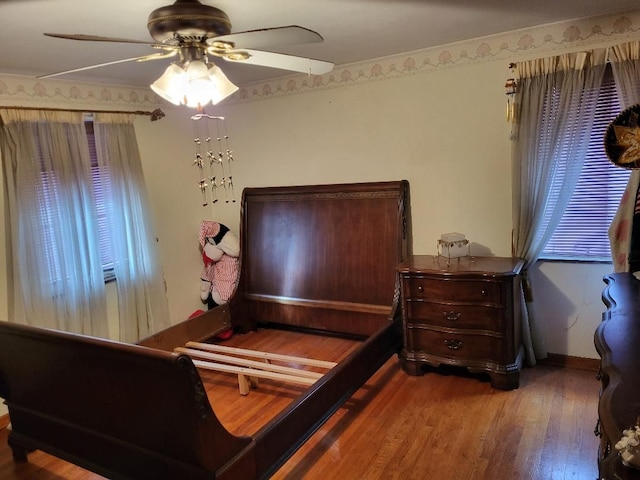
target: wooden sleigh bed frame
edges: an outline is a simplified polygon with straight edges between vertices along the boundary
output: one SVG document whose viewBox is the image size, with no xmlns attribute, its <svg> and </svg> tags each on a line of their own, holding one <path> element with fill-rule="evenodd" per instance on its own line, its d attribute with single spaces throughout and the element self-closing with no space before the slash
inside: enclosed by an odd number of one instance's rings
<svg viewBox="0 0 640 480">
<path fill-rule="evenodd" d="M 410 253 L 409 196 L 407 181 L 244 189 L 241 216 L 241 271 L 238 289 L 231 302 L 171 327 L 133 345 L 43 329 L 0 322 L 0 395 L 8 405 L 12 429 L 8 438 L 16 460 L 26 461 L 28 452 L 37 448 L 114 479 L 246 479 L 269 478 L 322 424 L 402 346 L 396 266 Z M 197 361 L 174 350 L 205 342 L 230 327 L 242 332 L 259 326 L 299 329 L 318 334 L 344 335 L 364 340 L 355 350 L 317 379 L 298 398 L 251 437 L 236 437 L 226 430 L 212 410 L 196 366 Z"/>
</svg>

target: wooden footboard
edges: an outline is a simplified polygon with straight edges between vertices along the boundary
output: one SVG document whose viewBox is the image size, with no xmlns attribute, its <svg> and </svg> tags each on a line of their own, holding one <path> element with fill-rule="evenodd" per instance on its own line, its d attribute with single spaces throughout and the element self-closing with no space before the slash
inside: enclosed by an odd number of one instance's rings
<svg viewBox="0 0 640 480">
<path fill-rule="evenodd" d="M 270 477 L 386 360 L 399 351 L 401 338 L 399 321 L 388 324 L 320 378 L 286 409 L 252 437 L 238 437 L 229 433 L 219 421 L 212 410 L 197 370 L 190 358 L 183 355 L 61 332 L 0 322 L 0 395 L 8 406 L 12 425 L 9 440 L 16 461 L 26 461 L 28 452 L 39 449 L 113 479 L 207 479 L 250 480 Z"/>
<path fill-rule="evenodd" d="M 0 321 L 0 395 L 8 406 L 12 429 L 8 438 L 16 460 L 25 461 L 30 450 L 40 449 L 112 479 L 213 479 L 216 472 L 254 441 L 248 437 L 237 437 L 229 433 L 220 423 L 212 410 L 198 372 L 190 359 L 186 356 L 138 346 Z"/>
</svg>

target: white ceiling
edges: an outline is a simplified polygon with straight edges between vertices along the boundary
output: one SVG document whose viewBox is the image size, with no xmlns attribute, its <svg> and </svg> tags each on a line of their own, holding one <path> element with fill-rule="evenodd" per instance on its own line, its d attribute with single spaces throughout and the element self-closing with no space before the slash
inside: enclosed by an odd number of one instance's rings
<svg viewBox="0 0 640 480">
<path fill-rule="evenodd" d="M 223 9 L 231 19 L 233 32 L 288 25 L 299 25 L 319 32 L 324 38 L 324 43 L 286 46 L 272 51 L 326 60 L 341 65 L 503 32 L 570 19 L 635 10 L 639 7 L 638 0 L 310 0 L 201 0 L 206 4 Z M 170 4 L 173 0 L 0 0 L 0 43 L 4 49 L 0 61 L 0 73 L 36 76 L 119 59 L 140 56 L 156 52 L 150 46 L 116 43 L 84 42 L 44 37 L 43 32 L 73 34 L 80 33 L 140 40 L 152 42 L 146 27 L 148 14 L 156 8 Z M 163 72 L 170 60 L 165 59 L 150 62 L 115 65 L 59 77 L 74 80 L 137 86 L 149 85 Z M 264 67 L 218 62 L 232 81 L 240 86 L 253 82 L 290 74 L 290 72 Z"/>
</svg>

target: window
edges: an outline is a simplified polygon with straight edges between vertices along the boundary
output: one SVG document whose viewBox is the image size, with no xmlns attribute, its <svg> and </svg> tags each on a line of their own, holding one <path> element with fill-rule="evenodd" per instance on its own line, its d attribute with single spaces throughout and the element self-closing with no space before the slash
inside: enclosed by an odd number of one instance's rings
<svg viewBox="0 0 640 480">
<path fill-rule="evenodd" d="M 37 111 L 18 109 L 0 128 L 0 137 L 12 141 L 0 142 L 8 203 L 10 241 L 7 245 L 12 263 L 10 281 L 14 292 L 8 314 L 18 322 L 103 337 L 110 336 L 107 291 L 104 278 L 117 274 L 118 338 L 126 342 L 134 342 L 169 325 L 167 298 L 149 214 L 140 154 L 136 140 L 133 113 L 99 112 L 85 125 L 86 116 L 77 111 Z"/>
<path fill-rule="evenodd" d="M 113 205 L 109 193 L 111 190 L 111 178 L 107 167 L 99 165 L 97 157 L 96 144 L 92 119 L 86 119 L 85 124 L 91 164 L 91 169 L 94 199 L 96 207 L 97 222 L 99 241 L 99 248 L 103 270 L 106 281 L 115 279 L 114 269 L 113 250 L 108 228 L 108 222 L 109 216 L 113 211 Z"/>
<path fill-rule="evenodd" d="M 602 88 L 598 97 L 585 95 L 585 101 L 596 101 L 597 112 L 591 135 L 585 163 L 577 185 L 569 203 L 559 223 L 541 255 L 541 259 L 554 259 L 604 261 L 611 261 L 611 256 L 608 235 L 608 229 L 617 210 L 620 200 L 628 182 L 630 172 L 611 163 L 606 155 L 604 148 L 604 139 L 606 128 L 621 110 L 617 95 L 611 67 L 607 66 Z M 570 155 L 570 152 L 562 152 L 561 155 Z"/>
<path fill-rule="evenodd" d="M 113 210 L 109 193 L 111 188 L 108 167 L 100 167 L 98 163 L 95 138 L 92 118 L 88 117 L 85 121 L 85 127 L 91 165 L 91 176 L 94 205 L 84 205 L 84 207 L 93 209 L 95 204 L 95 212 L 98 235 L 98 247 L 105 281 L 115 280 L 112 242 L 108 228 L 108 221 L 109 215 Z M 40 217 L 43 230 L 42 234 L 43 238 L 47 238 L 46 247 L 47 252 L 45 257 L 51 265 L 48 271 L 55 276 L 49 280 L 54 283 L 60 280 L 59 275 L 63 275 L 63 270 L 59 258 L 53 252 L 61 251 L 57 248 L 56 242 L 62 245 L 65 240 L 56 235 L 53 224 L 61 213 L 57 210 L 64 202 L 62 193 L 63 182 L 56 172 L 48 163 L 42 151 L 42 145 L 36 142 L 41 168 L 42 189 L 39 193 Z"/>
</svg>

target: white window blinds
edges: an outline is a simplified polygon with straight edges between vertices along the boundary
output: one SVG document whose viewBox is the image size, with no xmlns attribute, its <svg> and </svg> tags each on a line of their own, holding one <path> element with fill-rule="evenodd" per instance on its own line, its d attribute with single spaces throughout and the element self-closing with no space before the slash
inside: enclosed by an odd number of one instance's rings
<svg viewBox="0 0 640 480">
<path fill-rule="evenodd" d="M 607 126 L 622 111 L 617 97 L 611 67 L 607 68 L 600 96 L 584 95 L 584 101 L 597 101 L 596 115 L 591 137 L 584 140 L 590 142 L 584 166 L 577 185 L 561 220 L 543 251 L 541 258 L 552 259 L 610 261 L 610 249 L 607 231 L 616 212 L 622 195 L 628 182 L 630 172 L 614 165 L 609 161 L 604 149 L 604 137 Z M 564 151 L 558 154 L 570 156 L 571 152 Z"/>
</svg>

